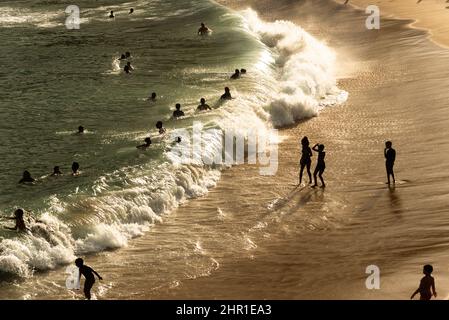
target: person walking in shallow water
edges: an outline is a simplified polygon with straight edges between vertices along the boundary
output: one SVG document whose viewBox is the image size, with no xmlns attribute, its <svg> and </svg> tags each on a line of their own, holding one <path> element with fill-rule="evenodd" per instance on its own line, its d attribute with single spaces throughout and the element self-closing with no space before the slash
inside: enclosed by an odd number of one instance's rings
<svg viewBox="0 0 449 320">
<path fill-rule="evenodd" d="M 317 181 L 317 175 L 318 175 L 322 183 L 322 188 L 326 187 L 322 175 L 324 172 L 325 168 L 325 164 L 324 157 L 325 159 L 324 145 L 322 144 L 316 144 L 312 149 L 313 151 L 318 152 L 317 164 L 313 174 L 314 178 L 314 183 L 313 187 L 314 187 L 318 186 Z"/>
<path fill-rule="evenodd" d="M 84 262 L 82 258 L 78 258 L 75 260 L 75 264 L 79 269 L 79 278 L 80 276 L 80 279 L 82 274 L 85 278 L 84 287 L 84 291 L 85 297 L 89 300 L 91 299 L 91 295 L 90 291 L 95 283 L 95 279 L 94 274 L 98 277 L 99 280 L 102 280 L 102 277 L 94 270 L 88 266 L 83 264 L 85 263 Z"/>
<path fill-rule="evenodd" d="M 386 161 L 387 185 L 388 183 L 390 186 L 390 176 L 392 177 L 393 183 L 394 185 L 395 183 L 395 178 L 393 169 L 396 155 L 396 151 L 392 148 L 392 142 L 388 140 L 385 144 L 384 154 Z"/>
<path fill-rule="evenodd" d="M 309 145 L 309 141 L 307 136 L 304 136 L 301 140 L 302 149 L 302 153 L 300 161 L 299 185 L 301 185 L 304 168 L 308 167 L 307 168 L 307 172 L 309 177 L 309 184 L 312 184 L 312 177 L 310 169 L 311 165 L 312 150 L 311 149 Z"/>
<path fill-rule="evenodd" d="M 423 268 L 423 273 L 425 276 L 421 279 L 420 284 L 418 288 L 412 295 L 410 299 L 413 299 L 416 294 L 420 292 L 420 300 L 430 300 L 432 296 L 432 294 L 435 298 L 437 297 L 437 293 L 435 289 L 435 283 L 434 278 L 430 275 L 433 271 L 433 267 L 430 265 L 425 265 Z"/>
</svg>

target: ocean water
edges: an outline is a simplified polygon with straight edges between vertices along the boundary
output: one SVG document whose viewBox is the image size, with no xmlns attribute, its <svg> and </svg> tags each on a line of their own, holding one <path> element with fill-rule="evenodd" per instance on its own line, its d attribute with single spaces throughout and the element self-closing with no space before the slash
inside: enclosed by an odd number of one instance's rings
<svg viewBox="0 0 449 320">
<path fill-rule="evenodd" d="M 35 273 L 71 263 L 76 256 L 124 247 L 130 239 L 143 235 L 181 203 L 204 195 L 219 182 L 222 164 L 207 165 L 198 161 L 187 164 L 177 164 L 177 148 L 191 149 L 192 141 L 184 137 L 180 145 L 174 144 L 174 137 L 181 131 L 192 132 L 194 124 L 215 129 L 216 134 L 203 135 L 201 141 L 206 157 L 223 144 L 221 132 L 231 131 L 245 139 L 250 129 L 268 137 L 270 129 L 291 125 L 301 119 L 318 115 L 321 109 L 345 101 L 347 93 L 337 88 L 335 75 L 336 57 L 331 49 L 296 25 L 285 21 L 265 23 L 251 10 L 235 13 L 211 1 L 164 0 L 130 1 L 103 1 L 102 7 L 87 0 L 76 2 L 80 9 L 81 24 L 79 30 L 65 29 L 65 2 L 32 0 L 0 3 L 0 52 L 6 63 L 0 74 L 1 97 L 0 102 L 0 152 L 2 156 L 0 164 L 0 215 L 9 217 L 17 207 L 25 208 L 30 234 L 0 229 L 0 278 L 3 282 L 11 279 L 32 277 Z M 132 52 L 130 60 L 135 69 L 130 75 L 123 72 L 124 63 L 116 59 L 126 51 Z M 37 182 L 33 185 L 17 184 L 24 170 L 29 170 Z M 175 121 L 170 117 L 176 103 L 181 103 L 186 116 Z M 210 36 L 201 37 L 195 33 L 202 21 L 214 30 Z M 214 110 L 202 113 L 194 112 L 202 96 Z M 230 87 L 234 100 L 224 103 L 218 100 L 225 86 Z M 235 68 L 245 68 L 249 72 L 238 80 L 230 81 L 229 77 Z M 144 152 L 134 148 L 148 136 L 152 137 L 153 145 Z M 80 162 L 81 175 L 74 177 L 69 174 L 72 161 Z M 160 119 L 168 130 L 164 136 L 158 134 L 155 124 Z M 65 174 L 58 177 L 48 176 L 57 164 Z M 145 100 L 154 91 L 159 95 L 156 103 Z M 83 135 L 74 134 L 80 124 L 87 129 Z M 116 19 L 108 19 L 109 10 L 114 10 Z M 11 226 L 11 221 L 0 221 L 1 226 Z M 131 15 L 127 15 L 130 7 L 136 11 Z"/>
</svg>

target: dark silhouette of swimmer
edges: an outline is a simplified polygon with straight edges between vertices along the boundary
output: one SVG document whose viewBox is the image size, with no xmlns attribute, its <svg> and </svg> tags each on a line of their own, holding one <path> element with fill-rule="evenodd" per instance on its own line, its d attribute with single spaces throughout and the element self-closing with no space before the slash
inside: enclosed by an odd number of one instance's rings
<svg viewBox="0 0 449 320">
<path fill-rule="evenodd" d="M 157 121 L 156 126 L 156 127 L 159 131 L 159 134 L 163 134 L 167 131 L 166 130 L 163 126 L 163 125 L 162 121 Z"/>
<path fill-rule="evenodd" d="M 154 91 L 148 99 L 150 101 L 156 101 L 156 98 L 157 96 L 155 92 Z"/>
<path fill-rule="evenodd" d="M 204 102 L 206 102 L 204 98 L 201 98 L 200 101 L 200 105 L 198 105 L 197 110 L 197 111 L 201 111 L 212 110 L 210 106 L 209 105 Z"/>
<path fill-rule="evenodd" d="M 416 294 L 420 292 L 420 300 L 430 300 L 432 296 L 432 294 L 435 298 L 437 297 L 437 293 L 435 289 L 435 283 L 434 278 L 430 275 L 433 271 L 433 267 L 430 265 L 425 265 L 423 268 L 423 273 L 425 276 L 421 279 L 420 284 L 418 288 L 412 295 L 410 299 L 413 299 Z"/>
<path fill-rule="evenodd" d="M 96 275 L 97 276 L 99 280 L 103 280 L 101 276 L 94 270 L 88 266 L 83 264 L 84 263 L 83 259 L 79 258 L 78 257 L 75 261 L 75 265 L 79 268 L 79 279 L 80 281 L 81 277 L 82 274 L 85 278 L 84 287 L 83 289 L 85 297 L 89 300 L 91 299 L 91 294 L 90 292 L 95 282 L 95 278 L 94 275 Z"/>
<path fill-rule="evenodd" d="M 225 92 L 220 98 L 222 100 L 231 100 L 232 98 L 230 91 L 231 90 L 227 87 L 224 88 Z"/>
<path fill-rule="evenodd" d="M 25 212 L 21 209 L 17 209 L 14 213 L 14 217 L 5 217 L 5 219 L 14 220 L 15 220 L 16 223 L 14 227 L 5 227 L 5 229 L 16 231 L 20 231 L 21 232 L 25 231 L 29 231 L 31 230 L 27 228 L 23 217 L 24 213 Z"/>
<path fill-rule="evenodd" d="M 135 11 L 134 10 L 132 7 L 129 12 L 129 14 L 131 14 Z"/>
<path fill-rule="evenodd" d="M 134 70 L 134 69 L 131 64 L 131 62 L 127 62 L 127 63 L 124 68 L 124 70 L 127 74 L 131 73 L 129 72 Z"/>
<path fill-rule="evenodd" d="M 325 185 L 322 175 L 325 169 L 325 164 L 324 157 L 325 159 L 324 145 L 322 144 L 316 144 L 312 149 L 313 151 L 318 152 L 318 155 L 317 164 L 313 174 L 314 178 L 314 187 L 318 186 L 317 181 L 317 173 L 322 183 L 322 186 L 324 189 Z"/>
<path fill-rule="evenodd" d="M 72 165 L 71 170 L 72 168 L 72 175 L 75 176 L 80 174 L 79 170 L 79 166 L 80 167 L 78 162 L 73 162 Z"/>
<path fill-rule="evenodd" d="M 302 149 L 302 153 L 300 161 L 300 168 L 299 183 L 300 185 L 302 181 L 303 171 L 305 167 L 307 167 L 307 171 L 309 178 L 309 184 L 312 184 L 312 177 L 310 169 L 311 165 L 312 150 L 311 149 L 309 145 L 309 141 L 306 135 L 301 140 Z"/>
<path fill-rule="evenodd" d="M 125 54 L 121 54 L 121 58 L 120 56 L 119 60 L 123 60 L 126 59 L 126 58 Z"/>
<path fill-rule="evenodd" d="M 125 56 L 126 58 L 130 58 L 131 56 L 130 52 L 128 50 L 126 53 L 125 51 Z"/>
<path fill-rule="evenodd" d="M 145 142 L 146 143 L 138 146 L 136 146 L 136 148 L 144 150 L 148 148 L 149 146 L 150 148 L 150 146 L 152 142 L 151 143 L 151 139 L 152 138 L 148 137 L 144 139 Z"/>
<path fill-rule="evenodd" d="M 209 33 L 210 31 L 211 30 L 207 27 L 206 27 L 204 23 L 201 23 L 201 27 L 198 30 L 198 35 L 205 35 Z"/>
<path fill-rule="evenodd" d="M 391 174 L 393 181 L 393 185 L 395 182 L 395 178 L 393 169 L 396 156 L 396 152 L 392 147 L 392 142 L 388 140 L 385 144 L 384 154 L 386 161 L 387 182 L 387 184 L 390 184 L 390 176 Z"/>
<path fill-rule="evenodd" d="M 175 142 L 179 143 L 183 140 L 182 139 L 181 137 L 176 137 Z"/>
<path fill-rule="evenodd" d="M 114 13 L 115 12 L 111 11 L 110 12 L 109 18 L 114 18 L 115 16 L 114 17 Z"/>
<path fill-rule="evenodd" d="M 247 70 L 242 68 L 240 71 L 241 74 L 246 74 L 247 71 L 245 71 Z"/>
<path fill-rule="evenodd" d="M 178 102 L 175 107 L 176 107 L 176 109 L 173 113 L 173 117 L 176 118 L 181 117 L 185 115 L 183 111 L 179 109 L 181 108 L 181 106 Z"/>
<path fill-rule="evenodd" d="M 23 172 L 22 180 L 21 178 L 19 182 L 20 184 L 25 183 L 31 183 L 35 182 L 35 179 L 31 177 L 31 176 L 30 172 L 26 170 L 26 171 Z"/>
<path fill-rule="evenodd" d="M 62 175 L 62 173 L 59 166 L 55 166 L 53 170 L 53 174 L 52 172 L 51 176 L 57 176 Z"/>
<path fill-rule="evenodd" d="M 83 126 L 79 126 L 78 129 L 78 134 L 80 134 L 84 133 L 84 127 Z"/>
<path fill-rule="evenodd" d="M 240 78 L 240 71 L 239 69 L 235 69 L 235 73 L 233 75 L 232 74 L 230 78 L 232 79 L 236 79 Z"/>
</svg>

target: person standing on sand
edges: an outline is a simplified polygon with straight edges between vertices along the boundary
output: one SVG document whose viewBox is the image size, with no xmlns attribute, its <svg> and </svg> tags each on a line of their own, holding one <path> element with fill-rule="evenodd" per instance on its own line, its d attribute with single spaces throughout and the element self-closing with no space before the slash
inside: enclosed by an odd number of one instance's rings
<svg viewBox="0 0 449 320">
<path fill-rule="evenodd" d="M 79 268 L 79 277 L 80 279 L 82 274 L 85 278 L 84 288 L 83 290 L 86 298 L 89 300 L 91 299 L 91 295 L 90 291 L 93 286 L 95 282 L 95 279 L 94 274 L 99 278 L 97 279 L 102 280 L 102 277 L 94 270 L 88 266 L 83 264 L 84 263 L 83 259 L 79 258 L 78 257 L 75 261 L 75 265 Z"/>
<path fill-rule="evenodd" d="M 420 284 L 418 288 L 412 295 L 410 299 L 413 299 L 416 294 L 420 292 L 420 300 L 430 300 L 432 296 L 433 295 L 436 299 L 437 295 L 435 288 L 435 283 L 434 278 L 430 275 L 433 271 L 433 267 L 430 265 L 425 265 L 423 268 L 423 273 L 425 276 L 421 279 Z"/>
<path fill-rule="evenodd" d="M 302 149 L 302 153 L 300 161 L 300 170 L 299 181 L 299 185 L 301 185 L 304 168 L 307 167 L 307 171 L 309 178 L 309 184 L 312 184 L 312 177 L 310 169 L 311 165 L 312 150 L 311 149 L 309 145 L 309 141 L 307 136 L 304 136 L 301 140 Z"/>
<path fill-rule="evenodd" d="M 325 169 L 325 164 L 324 157 L 325 159 L 324 145 L 322 144 L 316 144 L 312 149 L 313 151 L 318 152 L 318 156 L 316 168 L 315 168 L 313 176 L 314 176 L 314 182 L 315 182 L 313 186 L 314 187 L 318 186 L 317 181 L 317 173 L 322 183 L 322 188 L 326 187 L 322 175 Z"/>
<path fill-rule="evenodd" d="M 395 178 L 393 169 L 396 155 L 396 151 L 392 148 L 392 142 L 388 140 L 385 144 L 384 154 L 386 161 L 387 182 L 387 184 L 390 184 L 390 176 L 391 174 L 393 180 L 393 184 L 395 184 Z"/>
</svg>

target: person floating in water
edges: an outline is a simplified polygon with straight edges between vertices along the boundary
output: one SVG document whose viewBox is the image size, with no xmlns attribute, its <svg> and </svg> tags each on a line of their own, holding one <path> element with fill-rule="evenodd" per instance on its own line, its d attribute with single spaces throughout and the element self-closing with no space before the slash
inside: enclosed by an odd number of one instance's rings
<svg viewBox="0 0 449 320">
<path fill-rule="evenodd" d="M 152 92 L 150 97 L 146 100 L 151 101 L 155 102 L 157 100 L 157 96 L 155 92 Z"/>
<path fill-rule="evenodd" d="M 231 100 L 232 98 L 230 91 L 231 90 L 227 87 L 224 88 L 225 92 L 220 98 L 222 100 Z"/>
<path fill-rule="evenodd" d="M 211 30 L 207 27 L 206 27 L 204 23 L 201 23 L 201 25 L 199 29 L 198 30 L 198 35 L 207 35 Z"/>
<path fill-rule="evenodd" d="M 80 166 L 78 162 L 73 162 L 72 165 L 71 170 L 72 168 L 72 176 L 76 176 L 80 174 L 79 169 Z"/>
<path fill-rule="evenodd" d="M 134 10 L 133 8 L 130 8 L 129 14 L 131 14 L 135 11 Z"/>
<path fill-rule="evenodd" d="M 302 149 L 302 153 L 300 161 L 300 167 L 299 184 L 303 183 L 302 182 L 303 171 L 306 167 L 309 178 L 309 184 L 312 184 L 312 177 L 310 169 L 311 165 L 312 150 L 311 149 L 309 145 L 309 141 L 306 135 L 301 140 Z"/>
<path fill-rule="evenodd" d="M 411 299 L 413 299 L 416 294 L 420 292 L 420 300 L 430 300 L 432 296 L 432 294 L 435 298 L 437 297 L 437 293 L 435 289 L 435 283 L 434 278 L 430 275 L 433 271 L 433 267 L 430 265 L 425 265 L 423 268 L 423 273 L 425 276 L 421 279 L 420 284 L 417 290 L 412 294 Z"/>
<path fill-rule="evenodd" d="M 325 164 L 324 157 L 325 159 L 324 145 L 322 144 L 316 144 L 312 149 L 313 151 L 318 152 L 317 164 L 313 174 L 314 178 L 314 187 L 318 186 L 317 181 L 317 175 L 318 175 L 322 183 L 322 188 L 326 187 L 322 175 L 325 169 Z"/>
<path fill-rule="evenodd" d="M 143 150 L 147 149 L 149 146 L 150 148 L 150 146 L 152 142 L 151 143 L 151 139 L 152 138 L 148 137 L 144 139 L 145 143 L 141 145 L 135 147 L 142 150 Z"/>
<path fill-rule="evenodd" d="M 62 175 L 62 173 L 59 166 L 55 166 L 53 170 L 53 174 L 52 172 L 51 176 L 57 176 Z"/>
<path fill-rule="evenodd" d="M 25 170 L 23 173 L 22 180 L 21 178 L 19 182 L 20 184 L 27 183 L 31 183 L 35 182 L 35 179 L 31 177 L 31 175 L 29 171 Z"/>
<path fill-rule="evenodd" d="M 163 134 L 167 131 L 166 130 L 163 126 L 163 125 L 162 121 L 157 121 L 156 126 L 157 130 L 158 128 L 159 134 Z"/>
<path fill-rule="evenodd" d="M 175 107 L 176 109 L 177 110 L 173 111 L 173 117 L 176 118 L 181 117 L 185 115 L 183 111 L 179 109 L 181 108 L 181 106 L 178 102 Z"/>
<path fill-rule="evenodd" d="M 246 74 L 247 71 L 245 71 L 247 70 L 242 68 L 240 71 L 241 74 Z"/>
<path fill-rule="evenodd" d="M 78 128 L 78 132 L 76 133 L 80 134 L 83 134 L 85 129 L 84 128 L 83 126 L 79 126 Z"/>
<path fill-rule="evenodd" d="M 232 74 L 230 78 L 232 79 L 236 79 L 240 78 L 240 71 L 239 69 L 235 69 L 235 73 L 233 75 Z"/>
<path fill-rule="evenodd" d="M 126 58 L 125 54 L 121 54 L 121 57 L 117 60 L 125 60 Z"/>
<path fill-rule="evenodd" d="M 75 264 L 79 269 L 79 279 L 80 281 L 81 277 L 82 274 L 85 278 L 84 287 L 83 289 L 85 297 L 89 300 L 91 299 L 91 292 L 90 292 L 95 282 L 95 278 L 94 275 L 96 275 L 97 276 L 99 280 L 103 280 L 101 276 L 94 270 L 88 266 L 83 264 L 85 263 L 84 262 L 82 258 L 78 258 L 75 260 Z"/>
<path fill-rule="evenodd" d="M 385 144 L 384 154 L 386 161 L 387 182 L 387 184 L 390 184 L 390 176 L 391 174 L 393 180 L 393 184 L 395 184 L 395 178 L 393 169 L 396 155 L 396 151 L 392 148 L 392 142 L 388 140 Z"/>
<path fill-rule="evenodd" d="M 197 111 L 201 111 L 212 110 L 210 106 L 207 103 L 206 105 L 206 100 L 203 98 L 200 99 L 200 105 L 198 105 L 197 110 Z"/>
<path fill-rule="evenodd" d="M 131 73 L 129 72 L 134 70 L 134 69 L 131 64 L 132 63 L 128 61 L 124 68 L 124 70 L 127 74 Z"/>
<path fill-rule="evenodd" d="M 5 229 L 16 231 L 24 232 L 25 231 L 29 231 L 31 230 L 27 228 L 23 217 L 24 213 L 25 212 L 21 209 L 17 209 L 14 213 L 14 217 L 9 217 L 5 219 L 15 220 L 16 223 L 14 227 L 5 227 Z"/>
<path fill-rule="evenodd" d="M 109 18 L 115 18 L 114 13 L 115 12 L 111 11 L 110 12 Z"/>
</svg>

